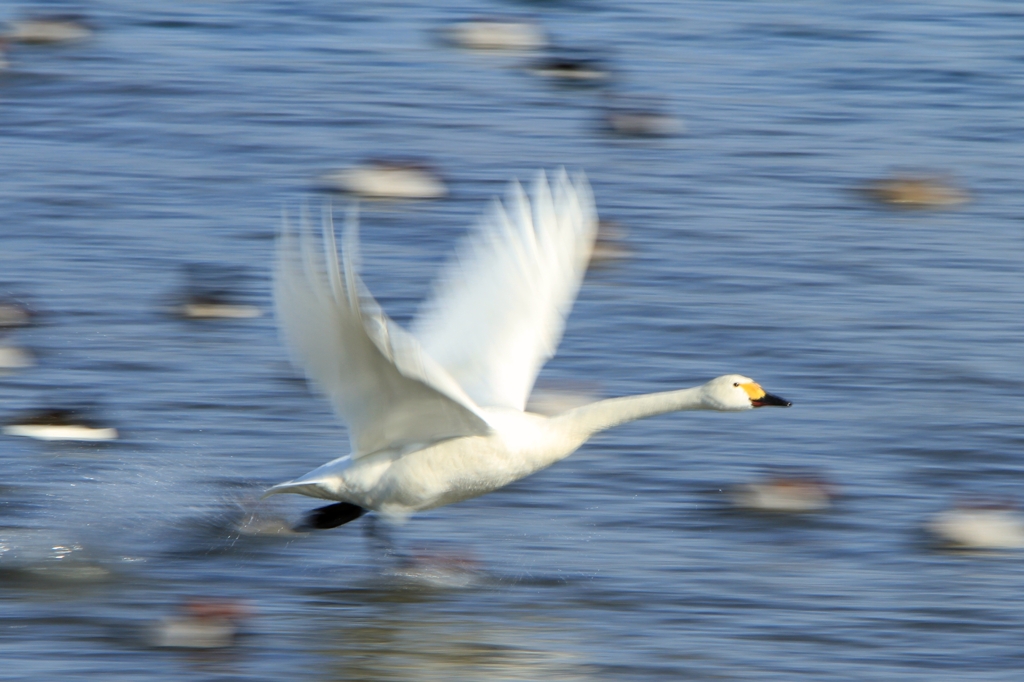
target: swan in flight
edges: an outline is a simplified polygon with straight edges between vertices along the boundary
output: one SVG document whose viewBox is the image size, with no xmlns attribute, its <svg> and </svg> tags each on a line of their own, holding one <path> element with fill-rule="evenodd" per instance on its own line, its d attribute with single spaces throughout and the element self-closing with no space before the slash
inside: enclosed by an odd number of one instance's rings
<svg viewBox="0 0 1024 682">
<path fill-rule="evenodd" d="M 745 376 L 726 375 L 694 388 L 598 401 L 549 418 L 525 411 L 525 405 L 542 364 L 554 354 L 589 261 L 598 223 L 591 190 L 585 176 L 569 177 L 562 169 L 551 184 L 540 172 L 529 198 L 514 181 L 503 204 L 496 200 L 491 212 L 465 240 L 457 257 L 408 333 L 385 315 L 356 273 L 357 237 L 353 211 L 346 227 L 340 264 L 329 210 L 324 213 L 322 248 L 304 225 L 296 236 L 286 223 L 279 243 L 274 292 L 279 325 L 296 362 L 325 394 L 348 429 L 351 452 L 296 479 L 271 487 L 266 494 L 295 493 L 336 502 L 310 512 L 303 528 L 334 528 L 372 510 L 392 519 L 483 495 L 545 468 L 570 455 L 596 433 L 626 422 L 679 410 L 741 411 L 769 405 L 790 406 Z"/>
</svg>

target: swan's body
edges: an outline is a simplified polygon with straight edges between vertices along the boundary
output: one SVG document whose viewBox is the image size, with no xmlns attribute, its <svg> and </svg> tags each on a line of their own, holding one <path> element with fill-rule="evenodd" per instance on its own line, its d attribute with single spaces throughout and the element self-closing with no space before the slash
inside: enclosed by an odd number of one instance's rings
<svg viewBox="0 0 1024 682">
<path fill-rule="evenodd" d="M 441 281 L 432 303 L 414 324 L 415 335 L 403 331 L 382 313 L 355 274 L 355 228 L 347 229 L 344 266 L 338 264 L 332 226 L 325 220 L 325 258 L 305 231 L 297 241 L 286 229 L 279 252 L 275 299 L 283 332 L 299 363 L 331 400 L 350 433 L 353 453 L 328 463 L 298 479 L 272 487 L 268 493 L 290 492 L 331 500 L 397 517 L 475 497 L 502 487 L 567 457 L 597 432 L 625 422 L 672 411 L 702 409 L 737 411 L 765 405 L 789 405 L 740 375 L 725 375 L 697 388 L 599 401 L 550 418 L 523 411 L 540 366 L 553 354 L 587 266 L 596 233 L 597 217 L 586 179 L 570 180 L 563 171 L 550 188 L 543 174 L 537 179 L 531 202 L 515 183 L 504 206 L 497 204 L 491 217 L 469 238 L 449 278 Z"/>
</svg>

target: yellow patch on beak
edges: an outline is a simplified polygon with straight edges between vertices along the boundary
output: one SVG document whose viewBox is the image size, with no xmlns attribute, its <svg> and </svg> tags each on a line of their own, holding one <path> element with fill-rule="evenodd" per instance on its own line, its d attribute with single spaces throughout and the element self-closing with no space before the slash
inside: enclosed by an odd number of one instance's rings
<svg viewBox="0 0 1024 682">
<path fill-rule="evenodd" d="M 751 401 L 761 400 L 766 394 L 760 385 L 755 382 L 749 382 L 751 383 L 740 384 L 741 388 L 746 392 Z"/>
</svg>

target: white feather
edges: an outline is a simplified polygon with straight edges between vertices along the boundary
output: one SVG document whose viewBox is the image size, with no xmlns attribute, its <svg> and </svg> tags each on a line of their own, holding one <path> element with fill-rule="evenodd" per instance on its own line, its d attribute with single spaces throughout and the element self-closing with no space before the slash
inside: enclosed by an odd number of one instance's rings
<svg viewBox="0 0 1024 682">
<path fill-rule="evenodd" d="M 342 421 L 348 426 L 353 455 L 359 457 L 386 448 L 428 444 L 447 438 L 490 433 L 490 426 L 475 404 L 446 372 L 423 351 L 418 342 L 381 312 L 354 271 L 356 235 L 353 227 L 346 235 L 347 252 L 343 269 L 339 266 L 329 212 L 324 214 L 324 249 L 319 248 L 305 225 L 297 238 L 286 225 L 280 242 L 275 285 L 275 303 L 279 325 L 296 362 L 329 398 Z"/>
<path fill-rule="evenodd" d="M 568 315 L 585 273 L 596 235 L 597 217 L 589 186 L 582 174 L 571 182 L 564 170 L 558 173 L 551 189 L 542 171 L 534 184 L 531 203 L 518 183 L 512 183 L 504 204 L 498 203 L 463 244 L 459 255 L 435 289 L 433 300 L 426 305 L 412 328 L 428 354 L 438 361 L 480 407 L 504 407 L 523 410 L 541 366 L 555 353 Z"/>
</svg>

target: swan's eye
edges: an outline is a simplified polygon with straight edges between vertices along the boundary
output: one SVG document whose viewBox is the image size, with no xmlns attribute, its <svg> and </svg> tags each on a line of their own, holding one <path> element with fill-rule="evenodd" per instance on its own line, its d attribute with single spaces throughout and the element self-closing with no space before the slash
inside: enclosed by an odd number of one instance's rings
<svg viewBox="0 0 1024 682">
<path fill-rule="evenodd" d="M 738 382 L 734 382 L 734 387 L 739 387 L 740 385 L 740 383 Z"/>
</svg>

